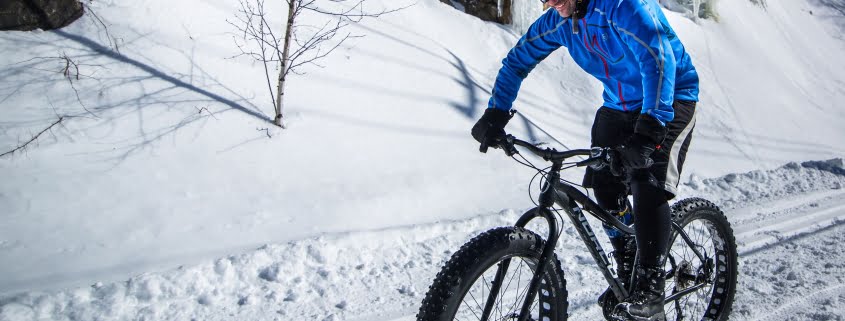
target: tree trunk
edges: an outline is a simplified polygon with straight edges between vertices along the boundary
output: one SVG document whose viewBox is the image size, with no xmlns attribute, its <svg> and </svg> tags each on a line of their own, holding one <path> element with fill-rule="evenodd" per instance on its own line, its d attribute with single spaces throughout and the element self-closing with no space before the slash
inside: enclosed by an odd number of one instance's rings
<svg viewBox="0 0 845 321">
<path fill-rule="evenodd" d="M 282 56 L 280 62 L 281 66 L 278 79 L 277 90 L 277 98 L 276 115 L 274 121 L 276 125 L 284 128 L 282 120 L 283 116 L 284 94 L 286 77 L 288 73 L 289 64 L 290 44 L 292 36 L 297 4 L 301 0 L 288 0 L 289 7 L 289 11 L 283 46 L 284 46 Z"/>
</svg>

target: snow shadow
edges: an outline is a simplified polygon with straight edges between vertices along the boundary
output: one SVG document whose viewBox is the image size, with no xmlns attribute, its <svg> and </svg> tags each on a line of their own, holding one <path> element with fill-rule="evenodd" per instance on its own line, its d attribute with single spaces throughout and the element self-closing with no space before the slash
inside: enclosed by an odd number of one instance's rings
<svg viewBox="0 0 845 321">
<path fill-rule="evenodd" d="M 486 104 L 479 96 L 478 90 L 489 95 L 491 89 L 481 85 L 472 74 L 481 74 L 465 63 L 463 59 L 443 45 L 415 31 L 403 28 L 397 25 L 381 21 L 394 28 L 398 28 L 415 36 L 431 41 L 438 49 L 444 51 L 446 55 L 434 51 L 430 48 L 420 46 L 395 35 L 364 25 L 355 25 L 369 34 L 373 34 L 396 43 L 396 44 L 412 48 L 417 52 L 425 54 L 447 63 L 459 73 L 457 77 L 451 73 L 446 73 L 414 61 L 403 60 L 399 57 L 391 56 L 365 50 L 360 50 L 363 54 L 375 57 L 383 61 L 388 61 L 404 67 L 435 74 L 440 77 L 448 78 L 466 89 L 466 99 L 462 101 L 447 99 L 445 104 L 453 109 L 466 118 L 474 120 L 479 117 Z"/>
<path fill-rule="evenodd" d="M 29 113 L 37 117 L 0 120 L 0 125 L 13 132 L 23 132 L 49 124 L 61 115 L 75 122 L 86 119 L 75 128 L 96 129 L 101 132 L 111 133 L 113 128 L 131 125 L 136 132 L 126 131 L 131 137 L 116 137 L 109 134 L 98 135 L 97 140 L 115 142 L 117 147 L 92 152 L 119 163 L 132 154 L 148 147 L 153 143 L 191 126 L 199 132 L 208 120 L 217 120 L 217 115 L 224 112 L 237 112 L 270 125 L 272 119 L 234 90 L 224 85 L 195 61 L 193 52 L 172 48 L 157 42 L 146 35 L 135 33 L 132 39 L 121 44 L 120 50 L 113 42 L 107 43 L 62 30 L 57 30 L 46 33 L 20 33 L 4 34 L 3 41 L 14 43 L 20 50 L 11 54 L 23 61 L 12 62 L 0 71 L 0 103 L 23 104 L 36 109 L 52 108 L 53 112 Z M 185 61 L 191 72 L 165 71 L 152 60 L 138 53 L 127 54 L 127 50 L 141 51 L 150 45 L 173 50 L 180 61 Z M 20 98 L 28 95 L 42 97 L 45 101 L 25 101 Z"/>
<path fill-rule="evenodd" d="M 94 52 L 121 62 L 131 65 L 148 73 L 153 77 L 164 81 L 171 84 L 175 87 L 184 89 L 205 96 L 212 100 L 223 104 L 233 109 L 267 122 L 273 122 L 270 118 L 263 114 L 254 110 L 249 109 L 239 103 L 219 95 L 181 80 L 140 61 L 131 58 L 100 44 L 95 41 L 83 36 L 73 34 L 60 30 L 53 30 L 54 33 L 66 39 L 71 40 L 85 46 Z"/>
<path fill-rule="evenodd" d="M 826 171 L 838 175 L 845 176 L 845 166 L 843 166 L 843 158 L 838 158 L 825 161 L 809 161 L 801 163 L 802 167 L 816 169 L 822 171 Z"/>
<path fill-rule="evenodd" d="M 384 55 L 380 53 L 359 49 L 364 54 L 375 57 L 382 61 L 389 61 L 405 67 L 432 73 L 451 80 L 465 89 L 464 100 L 447 99 L 445 104 L 450 107 L 468 120 L 476 121 L 487 107 L 487 100 L 492 93 L 492 85 L 495 79 L 489 78 L 482 80 L 478 80 L 479 75 L 485 75 L 479 70 L 472 67 L 462 58 L 445 46 L 435 40 L 399 25 L 384 22 L 392 27 L 428 40 L 435 46 L 447 54 L 445 55 L 435 52 L 430 48 L 422 47 L 394 35 L 363 25 L 355 25 L 368 33 L 377 35 L 401 45 L 413 48 L 417 52 L 422 52 L 448 64 L 457 72 L 457 76 L 452 73 L 444 73 L 418 63 L 404 60 L 397 57 Z M 538 132 L 547 133 L 522 115 L 519 115 L 518 119 L 525 125 L 527 140 L 538 141 Z M 522 91 L 520 95 L 527 96 L 536 101 L 541 100 L 547 105 L 555 105 L 542 96 L 533 95 L 527 91 Z M 565 112 L 560 114 L 566 116 Z M 490 85 L 481 84 L 486 83 Z"/>
<path fill-rule="evenodd" d="M 811 15 L 817 16 L 832 23 L 838 30 L 840 34 L 835 35 L 837 38 L 844 39 L 842 34 L 845 33 L 845 0 L 809 0 L 810 3 L 820 10 L 809 11 Z"/>
<path fill-rule="evenodd" d="M 795 139 L 776 138 L 766 134 L 754 133 L 743 130 L 739 131 L 720 120 L 707 122 L 700 119 L 693 132 L 693 143 L 709 155 L 737 159 L 740 155 L 746 159 L 760 161 L 775 162 L 788 161 L 769 151 L 786 152 L 802 155 L 815 154 L 843 153 L 844 148 L 819 142 L 803 141 Z M 696 141 L 706 141 L 707 144 L 697 144 Z"/>
<path fill-rule="evenodd" d="M 467 67 L 463 60 L 456 55 L 451 51 L 447 49 L 446 51 L 452 56 L 452 61 L 449 63 L 460 73 L 460 78 L 452 77 L 452 79 L 466 90 L 466 101 L 462 103 L 452 101 L 447 104 L 465 116 L 470 119 L 475 119 L 480 116 L 484 104 L 481 100 L 476 89 L 479 89 L 483 92 L 490 92 L 473 80 Z"/>
</svg>

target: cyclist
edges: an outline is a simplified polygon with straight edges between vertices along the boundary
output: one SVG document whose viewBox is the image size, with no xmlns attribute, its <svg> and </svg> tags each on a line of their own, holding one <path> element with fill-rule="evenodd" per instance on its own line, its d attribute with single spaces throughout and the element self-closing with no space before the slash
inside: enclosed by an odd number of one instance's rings
<svg viewBox="0 0 845 321">
<path fill-rule="evenodd" d="M 618 213 L 626 224 L 633 223 L 640 257 L 637 266 L 633 267 L 634 248 L 613 229 L 606 226 L 618 265 L 618 276 L 626 281 L 636 271 L 638 280 L 631 299 L 617 305 L 612 313 L 622 319 L 647 320 L 662 320 L 665 276 L 663 268 L 671 224 L 668 200 L 674 198 L 694 125 L 699 86 L 698 76 L 689 56 L 655 0 L 543 0 L 551 9 L 534 22 L 527 32 L 508 53 L 498 74 L 487 109 L 472 129 L 472 136 L 483 145 L 496 146 L 498 140 L 505 135 L 504 127 L 513 115 L 511 110 L 522 81 L 537 64 L 557 48 L 566 47 L 573 60 L 584 70 L 599 80 L 604 85 L 603 104 L 597 112 L 592 128 L 591 146 L 612 147 L 617 151 L 619 165 L 602 168 L 588 168 L 583 185 L 593 188 L 597 202 L 607 211 Z M 629 191 L 633 196 L 635 215 L 631 215 L 627 200 Z"/>
</svg>

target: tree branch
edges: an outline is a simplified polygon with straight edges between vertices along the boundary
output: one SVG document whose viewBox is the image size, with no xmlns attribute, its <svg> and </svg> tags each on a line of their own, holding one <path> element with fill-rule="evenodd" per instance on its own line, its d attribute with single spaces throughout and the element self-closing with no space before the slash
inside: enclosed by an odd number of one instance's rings
<svg viewBox="0 0 845 321">
<path fill-rule="evenodd" d="M 41 135 L 45 132 L 49 130 L 53 127 L 59 124 L 63 121 L 65 117 L 63 116 L 56 121 L 49 126 L 38 133 L 25 143 L 10 151 L 0 154 L 0 157 L 3 157 L 7 155 L 12 154 L 22 149 L 26 148 L 29 144 L 33 142 Z"/>
<path fill-rule="evenodd" d="M 337 12 L 326 11 L 316 7 L 308 6 L 304 7 L 303 9 L 322 14 L 327 15 L 347 18 L 356 22 L 358 22 L 362 19 L 368 17 L 377 18 L 383 15 L 393 13 L 411 7 L 411 5 L 389 10 L 383 10 L 379 12 L 371 13 L 364 12 L 363 3 L 367 0 L 360 0 L 348 9 Z M 352 12 L 357 11 L 357 14 Z"/>
<path fill-rule="evenodd" d="M 284 108 L 284 92 L 287 76 L 292 73 L 302 75 L 299 69 L 307 64 L 323 68 L 318 62 L 340 48 L 348 39 L 358 37 L 341 31 L 343 28 L 369 17 L 375 18 L 404 9 L 410 6 L 389 10 L 385 9 L 377 12 L 367 12 L 364 8 L 364 0 L 284 0 L 288 7 L 286 29 L 275 28 L 267 19 L 265 8 L 265 0 L 239 0 L 241 6 L 236 17 L 237 21 L 226 21 L 237 30 L 239 37 L 233 38 L 241 53 L 234 57 L 247 56 L 263 64 L 265 76 L 276 112 L 275 123 L 280 126 Z M 307 12 L 328 17 L 323 25 L 302 25 L 300 16 Z M 275 92 L 270 80 L 268 63 L 279 62 L 279 72 Z M 318 3 L 334 4 L 336 10 L 327 10 L 319 7 Z M 345 5 L 352 2 L 351 6 Z"/>
</svg>

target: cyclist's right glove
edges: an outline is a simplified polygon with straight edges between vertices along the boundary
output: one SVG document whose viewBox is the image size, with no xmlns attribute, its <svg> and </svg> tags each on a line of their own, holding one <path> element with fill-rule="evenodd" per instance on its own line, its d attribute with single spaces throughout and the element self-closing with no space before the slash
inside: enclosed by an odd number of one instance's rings
<svg viewBox="0 0 845 321">
<path fill-rule="evenodd" d="M 611 170 L 615 175 L 619 176 L 622 172 L 620 165 L 624 166 L 624 168 L 633 170 L 647 168 L 653 165 L 652 154 L 659 148 L 667 133 L 667 129 L 658 120 L 647 114 L 641 114 L 638 119 L 635 128 L 635 133 L 624 142 L 615 148 L 619 159 L 615 162 L 611 162 Z"/>
<path fill-rule="evenodd" d="M 509 120 L 513 117 L 514 113 L 495 108 L 488 108 L 482 116 L 472 128 L 471 133 L 474 139 L 481 144 L 479 149 L 482 153 L 486 153 L 488 147 L 491 146 L 496 147 L 499 141 L 506 136 L 504 129 Z"/>
</svg>

